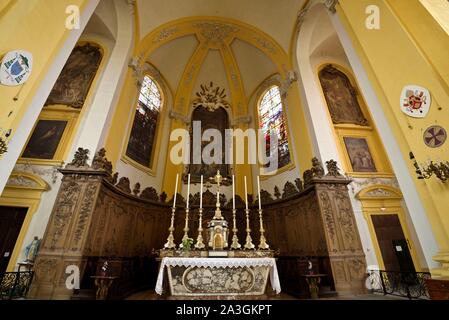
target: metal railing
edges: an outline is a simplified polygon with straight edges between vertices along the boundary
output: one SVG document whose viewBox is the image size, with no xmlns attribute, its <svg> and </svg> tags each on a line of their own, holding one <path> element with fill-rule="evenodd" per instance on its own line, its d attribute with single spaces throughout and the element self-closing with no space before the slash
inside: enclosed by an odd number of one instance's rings
<svg viewBox="0 0 449 320">
<path fill-rule="evenodd" d="M 396 271 L 374 270 L 368 270 L 367 285 L 372 292 L 381 293 L 385 295 L 391 295 L 403 297 L 410 299 L 429 299 L 428 289 L 426 283 L 426 279 L 432 278 L 431 277 L 430 273 L 422 272 L 402 272 Z"/>
<path fill-rule="evenodd" d="M 8 300 L 12 299 L 25 298 L 30 286 L 34 273 L 33 271 L 23 271 L 19 272 L 8 272 L 0 273 L 0 300 Z"/>
</svg>

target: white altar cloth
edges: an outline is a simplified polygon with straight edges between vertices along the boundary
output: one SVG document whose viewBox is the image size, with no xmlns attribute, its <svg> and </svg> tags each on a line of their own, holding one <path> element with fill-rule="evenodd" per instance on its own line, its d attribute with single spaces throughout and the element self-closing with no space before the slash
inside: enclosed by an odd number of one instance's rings
<svg viewBox="0 0 449 320">
<path fill-rule="evenodd" d="M 270 267 L 270 281 L 273 289 L 278 295 L 281 291 L 281 288 L 275 259 L 266 257 L 260 258 L 208 258 L 192 257 L 194 258 L 186 257 L 164 257 L 161 262 L 158 276 L 155 290 L 157 294 L 161 295 L 163 291 L 164 270 L 166 266 L 202 267 L 221 268 L 255 267 L 260 266 Z"/>
</svg>

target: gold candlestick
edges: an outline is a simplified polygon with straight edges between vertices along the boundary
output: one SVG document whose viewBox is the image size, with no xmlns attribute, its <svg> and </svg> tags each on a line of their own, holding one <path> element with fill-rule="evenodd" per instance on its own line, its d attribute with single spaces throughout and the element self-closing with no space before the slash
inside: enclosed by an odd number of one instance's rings
<svg viewBox="0 0 449 320">
<path fill-rule="evenodd" d="M 231 248 L 232 249 L 239 249 L 241 248 L 241 244 L 240 246 L 239 242 L 237 234 L 238 230 L 236 224 L 236 210 L 235 207 L 232 211 L 233 215 L 233 230 L 232 228 L 233 234 Z"/>
<path fill-rule="evenodd" d="M 264 235 L 265 231 L 263 226 L 263 222 L 262 209 L 259 209 L 260 230 L 260 241 L 258 247 L 258 249 L 262 250 L 266 250 L 269 249 L 269 245 L 267 244 L 266 239 Z"/>
<path fill-rule="evenodd" d="M 175 249 L 176 247 L 175 243 L 174 242 L 174 237 L 173 233 L 175 229 L 174 226 L 174 221 L 176 208 L 174 207 L 172 207 L 171 223 L 169 229 L 169 235 L 167 239 L 167 241 L 164 246 L 165 249 Z"/>
<path fill-rule="evenodd" d="M 182 242 L 183 242 L 189 238 L 188 233 L 189 229 L 188 225 L 189 217 L 189 209 L 188 206 L 185 210 L 186 214 L 185 219 L 185 226 L 183 230 L 184 230 L 184 235 L 182 239 Z M 181 249 L 183 246 L 183 244 L 181 242 L 180 247 Z"/>
<path fill-rule="evenodd" d="M 199 223 L 198 234 L 195 246 L 193 246 L 197 249 L 201 249 L 200 250 L 205 248 L 205 243 L 204 245 L 202 233 L 203 232 L 202 223 L 202 208 L 200 208 L 199 211 Z"/>
<path fill-rule="evenodd" d="M 246 215 L 246 226 L 247 224 L 246 230 L 247 234 L 246 238 L 246 242 L 244 246 L 244 249 L 254 249 L 255 247 L 255 246 L 252 242 L 250 225 L 249 216 L 249 209 L 245 209 Z"/>
</svg>

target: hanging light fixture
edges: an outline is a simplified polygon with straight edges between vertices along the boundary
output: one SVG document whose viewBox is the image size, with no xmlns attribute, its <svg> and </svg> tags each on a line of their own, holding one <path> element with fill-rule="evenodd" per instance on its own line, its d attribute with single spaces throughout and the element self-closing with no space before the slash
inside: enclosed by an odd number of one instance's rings
<svg viewBox="0 0 449 320">
<path fill-rule="evenodd" d="M 432 161 L 426 166 L 422 166 L 422 170 L 416 160 L 413 153 L 411 151 L 409 155 L 412 161 L 414 166 L 416 169 L 417 179 L 429 179 L 435 175 L 440 181 L 445 182 L 449 179 L 449 161 L 444 161 L 436 162 Z"/>
</svg>

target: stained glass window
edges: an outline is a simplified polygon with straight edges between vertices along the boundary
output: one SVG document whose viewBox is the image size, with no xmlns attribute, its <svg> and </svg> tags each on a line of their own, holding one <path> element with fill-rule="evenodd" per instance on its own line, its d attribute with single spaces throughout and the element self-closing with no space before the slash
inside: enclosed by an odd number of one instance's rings
<svg viewBox="0 0 449 320">
<path fill-rule="evenodd" d="M 157 123 L 162 103 L 162 96 L 158 86 L 153 79 L 148 76 L 145 76 L 142 83 L 136 110 L 127 148 L 126 155 L 141 165 L 148 167 L 150 166 L 151 158 L 155 141 Z"/>
<path fill-rule="evenodd" d="M 259 127 L 264 135 L 266 142 L 266 147 L 267 157 L 270 153 L 270 134 L 273 132 L 277 134 L 278 140 L 278 168 L 281 168 L 290 163 L 290 152 L 288 142 L 288 137 L 286 124 L 283 109 L 283 105 L 279 88 L 278 86 L 273 86 L 264 93 L 258 107 L 259 115 Z"/>
</svg>

